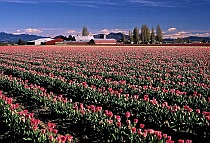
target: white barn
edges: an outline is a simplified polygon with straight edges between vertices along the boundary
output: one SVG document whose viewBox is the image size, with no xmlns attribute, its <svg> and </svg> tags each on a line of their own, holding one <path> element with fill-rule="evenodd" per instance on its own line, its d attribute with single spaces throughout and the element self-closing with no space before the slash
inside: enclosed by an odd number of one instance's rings
<svg viewBox="0 0 210 143">
<path fill-rule="evenodd" d="M 42 45 L 40 44 L 45 43 L 49 41 L 53 40 L 55 39 L 49 38 L 43 38 L 39 39 L 30 41 L 27 42 L 27 45 Z"/>
</svg>

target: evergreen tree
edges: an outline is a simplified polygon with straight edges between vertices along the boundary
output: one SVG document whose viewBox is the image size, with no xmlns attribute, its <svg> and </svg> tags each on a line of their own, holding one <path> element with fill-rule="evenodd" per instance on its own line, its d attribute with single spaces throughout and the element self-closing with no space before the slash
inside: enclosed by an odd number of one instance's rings
<svg viewBox="0 0 210 143">
<path fill-rule="evenodd" d="M 88 31 L 87 27 L 83 27 L 82 30 L 82 36 L 88 36 L 89 35 L 89 31 Z"/>
<path fill-rule="evenodd" d="M 202 43 L 206 43 L 207 41 L 203 38 L 201 38 L 200 41 Z"/>
<path fill-rule="evenodd" d="M 150 41 L 151 44 L 155 43 L 155 31 L 153 27 L 151 28 Z"/>
<path fill-rule="evenodd" d="M 72 41 L 72 37 L 73 39 L 72 35 L 69 35 L 68 38 L 69 41 Z"/>
<path fill-rule="evenodd" d="M 159 24 L 158 24 L 156 28 L 156 41 L 157 39 L 158 43 L 161 43 L 163 40 L 163 35 L 162 30 Z"/>
<path fill-rule="evenodd" d="M 139 34 L 139 30 L 138 27 L 135 27 L 133 31 L 133 39 L 134 43 L 139 44 L 140 38 Z"/>
<path fill-rule="evenodd" d="M 141 31 L 141 39 L 143 44 L 145 44 L 149 43 L 150 39 L 150 31 L 147 25 L 145 23 L 143 26 L 142 24 Z"/>
<path fill-rule="evenodd" d="M 76 41 L 75 37 L 73 36 L 71 41 Z"/>
<path fill-rule="evenodd" d="M 186 43 L 191 43 L 191 41 L 189 37 L 186 38 Z"/>
<path fill-rule="evenodd" d="M 19 39 L 17 44 L 20 45 L 25 45 L 26 43 L 26 42 L 20 39 Z"/>
</svg>

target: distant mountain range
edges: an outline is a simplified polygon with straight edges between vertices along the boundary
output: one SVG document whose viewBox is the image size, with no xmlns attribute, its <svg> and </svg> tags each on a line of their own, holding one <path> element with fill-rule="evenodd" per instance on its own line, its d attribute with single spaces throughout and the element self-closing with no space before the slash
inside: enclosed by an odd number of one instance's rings
<svg viewBox="0 0 210 143">
<path fill-rule="evenodd" d="M 181 38 L 186 41 L 189 40 L 192 42 L 199 41 L 210 41 L 210 37 L 201 37 L 193 36 L 189 36 L 191 37 Z M 173 39 L 167 38 L 168 39 L 163 39 L 165 40 L 163 41 L 172 42 L 177 39 Z"/>
<path fill-rule="evenodd" d="M 0 42 L 13 42 L 15 43 L 20 39 L 24 41 L 28 41 L 35 40 L 41 38 L 47 38 L 45 37 L 35 35 L 23 34 L 18 35 L 14 34 L 9 34 L 4 32 L 0 32 Z"/>
<path fill-rule="evenodd" d="M 28 41 L 35 40 L 41 38 L 48 38 L 46 37 L 34 35 L 24 34 L 17 35 L 15 34 L 9 34 L 4 32 L 0 32 L 0 40 L 1 44 L 3 42 L 9 42 L 18 43 L 16 42 L 20 39 L 24 41 Z M 200 41 L 204 40 L 206 41 L 210 41 L 210 37 L 201 37 L 192 36 L 184 38 L 185 40 L 187 39 L 191 41 L 191 42 L 196 41 Z M 105 37 L 108 39 L 117 39 L 115 40 L 120 41 L 122 39 L 122 35 L 124 34 L 120 33 L 110 33 Z M 100 34 L 96 34 L 98 35 L 94 35 L 94 38 L 102 38 L 102 35 Z M 164 39 L 164 41 L 170 42 L 174 41 L 174 39 Z M 128 38 L 129 40 L 129 36 L 127 35 L 125 35 L 127 40 Z"/>
</svg>

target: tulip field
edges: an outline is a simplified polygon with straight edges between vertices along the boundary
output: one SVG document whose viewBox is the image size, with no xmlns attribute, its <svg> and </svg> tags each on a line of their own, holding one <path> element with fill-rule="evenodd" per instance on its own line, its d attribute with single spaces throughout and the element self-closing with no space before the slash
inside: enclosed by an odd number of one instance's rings
<svg viewBox="0 0 210 143">
<path fill-rule="evenodd" d="M 132 143 L 205 143 L 210 142 L 210 47 L 187 46 L 183 47 L 175 46 L 166 47 L 162 46 L 158 47 L 112 46 L 2 46 L 0 49 L 0 142 L 5 143 L 22 143 L 26 142 L 37 143 L 72 143 L 76 142 L 87 143 L 95 142 Z"/>
</svg>

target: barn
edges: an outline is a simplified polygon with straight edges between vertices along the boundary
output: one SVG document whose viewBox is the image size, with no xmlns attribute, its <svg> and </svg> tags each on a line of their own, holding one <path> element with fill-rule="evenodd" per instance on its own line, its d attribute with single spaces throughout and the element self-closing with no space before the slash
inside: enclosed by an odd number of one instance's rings
<svg viewBox="0 0 210 143">
<path fill-rule="evenodd" d="M 45 45 L 54 45 L 58 43 L 63 43 L 63 39 L 59 38 L 57 38 L 46 42 Z"/>
<path fill-rule="evenodd" d="M 55 39 L 49 38 L 43 38 L 39 39 L 30 41 L 27 41 L 27 45 L 44 45 L 46 42 L 54 40 Z"/>
</svg>

